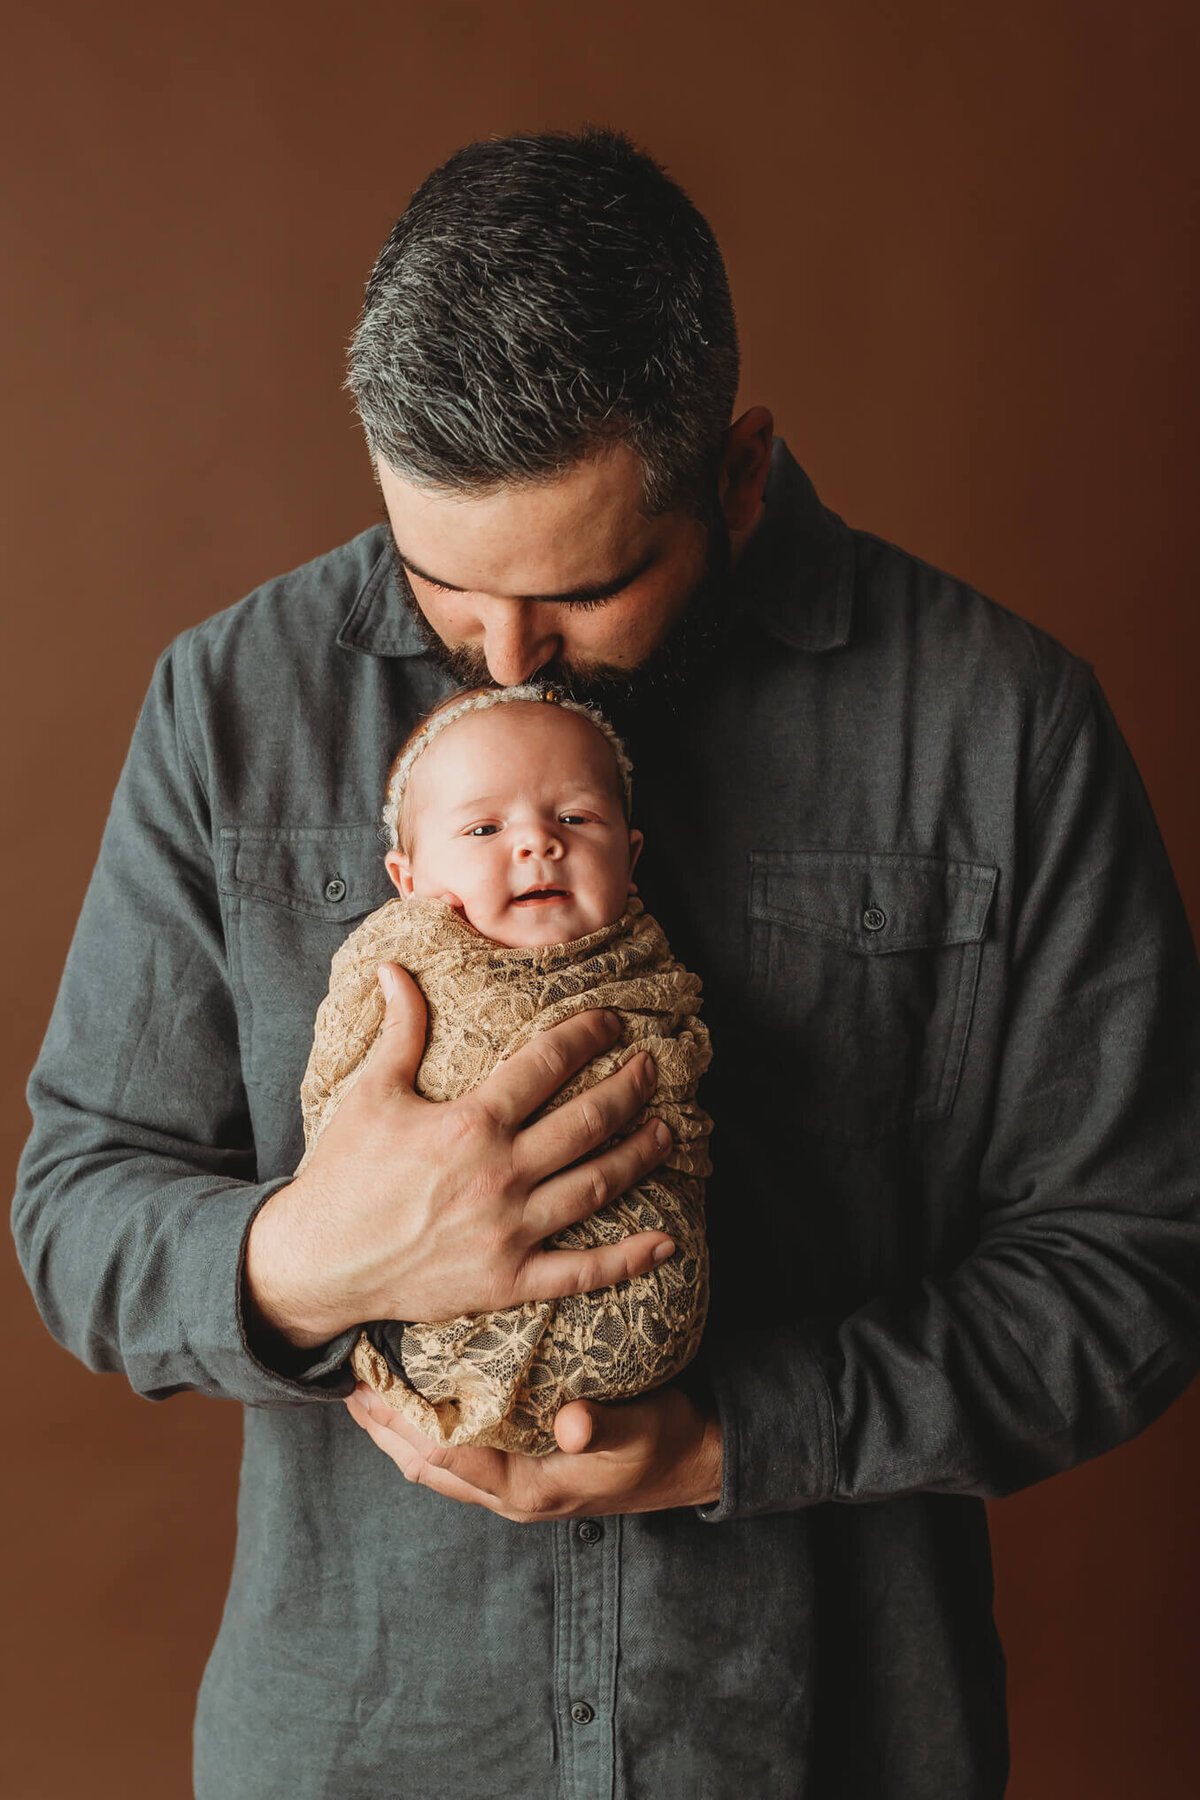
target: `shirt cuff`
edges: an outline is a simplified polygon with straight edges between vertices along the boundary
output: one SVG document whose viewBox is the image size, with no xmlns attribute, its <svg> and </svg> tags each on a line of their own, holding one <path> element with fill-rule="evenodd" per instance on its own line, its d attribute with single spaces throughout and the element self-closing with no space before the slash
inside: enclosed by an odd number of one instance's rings
<svg viewBox="0 0 1200 1800">
<path fill-rule="evenodd" d="M 701 1520 L 711 1523 L 797 1509 L 832 1498 L 838 1484 L 837 1449 L 830 1393 L 815 1346 L 815 1328 L 798 1326 L 743 1334 L 705 1345 L 700 1357 L 722 1427 L 723 1447 L 722 1491 L 718 1502 L 694 1509 Z"/>
<path fill-rule="evenodd" d="M 260 1340 L 245 1310 L 245 1266 L 248 1237 L 256 1214 L 270 1197 L 293 1178 L 289 1176 L 264 1184 L 238 1185 L 210 1196 L 194 1215 L 183 1245 L 178 1287 L 185 1339 L 192 1346 L 205 1378 L 194 1383 L 201 1389 L 254 1406 L 287 1406 L 309 1401 L 340 1399 L 352 1392 L 356 1382 L 348 1361 L 359 1331 L 354 1326 L 330 1341 L 307 1350 Z"/>
</svg>

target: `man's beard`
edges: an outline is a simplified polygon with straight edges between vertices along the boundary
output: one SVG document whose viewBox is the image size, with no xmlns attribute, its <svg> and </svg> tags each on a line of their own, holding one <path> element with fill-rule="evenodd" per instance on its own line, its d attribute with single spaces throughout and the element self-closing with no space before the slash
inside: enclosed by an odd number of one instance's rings
<svg viewBox="0 0 1200 1800">
<path fill-rule="evenodd" d="M 631 719 L 648 703 L 674 705 L 686 687 L 696 682 L 712 665 L 731 611 L 732 559 L 728 529 L 721 511 L 715 506 L 706 518 L 708 537 L 704 570 L 662 642 L 637 666 L 630 670 L 596 661 L 553 659 L 529 674 L 527 681 L 552 685 L 572 699 L 596 706 L 614 722 Z M 447 646 L 422 612 L 388 529 L 388 551 L 395 588 L 430 658 L 455 682 L 462 687 L 499 686 L 490 674 L 482 648 L 473 645 Z"/>
</svg>

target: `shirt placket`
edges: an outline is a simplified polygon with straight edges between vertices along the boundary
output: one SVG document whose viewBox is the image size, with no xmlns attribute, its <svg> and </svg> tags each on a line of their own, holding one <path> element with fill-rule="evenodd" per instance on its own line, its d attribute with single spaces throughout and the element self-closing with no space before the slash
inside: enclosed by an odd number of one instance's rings
<svg viewBox="0 0 1200 1800">
<path fill-rule="evenodd" d="M 561 1748 L 562 1800 L 613 1800 L 617 1646 L 620 1585 L 621 1520 L 614 1518 L 568 1520 L 555 1526 L 555 1696 L 557 1735 Z"/>
</svg>

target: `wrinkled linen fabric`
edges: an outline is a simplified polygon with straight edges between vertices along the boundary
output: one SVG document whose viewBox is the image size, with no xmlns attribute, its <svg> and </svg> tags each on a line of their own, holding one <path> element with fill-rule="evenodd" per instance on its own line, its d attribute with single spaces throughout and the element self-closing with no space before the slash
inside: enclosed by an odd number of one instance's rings
<svg viewBox="0 0 1200 1800">
<path fill-rule="evenodd" d="M 555 1248 L 591 1248 L 646 1230 L 668 1231 L 676 1253 L 658 1268 L 607 1289 L 434 1323 L 380 1323 L 357 1340 L 351 1361 L 355 1373 L 423 1432 L 446 1445 L 471 1444 L 540 1455 L 554 1451 L 553 1417 L 570 1399 L 629 1399 L 679 1374 L 699 1348 L 708 1302 L 708 1261 L 702 1214 L 711 1122 L 695 1103 L 697 1081 L 711 1059 L 708 1032 L 697 1016 L 701 982 L 673 958 L 663 931 L 634 898 L 622 918 L 576 941 L 534 948 L 511 948 L 484 937 L 439 899 L 392 900 L 358 925 L 332 959 L 329 993 L 320 1008 L 301 1094 L 308 1162 L 326 1126 L 371 1059 L 385 1016 L 376 970 L 385 961 L 400 963 L 416 979 L 428 1007 L 428 1040 L 416 1080 L 417 1091 L 430 1101 L 451 1101 L 475 1089 L 502 1060 L 563 1019 L 591 1008 L 614 1010 L 622 1021 L 619 1043 L 593 1059 L 557 1092 L 547 1111 L 599 1082 L 641 1051 L 649 1051 L 657 1068 L 657 1090 L 627 1129 L 658 1116 L 672 1133 L 673 1147 L 666 1160 L 632 1191 L 549 1240 Z"/>
</svg>

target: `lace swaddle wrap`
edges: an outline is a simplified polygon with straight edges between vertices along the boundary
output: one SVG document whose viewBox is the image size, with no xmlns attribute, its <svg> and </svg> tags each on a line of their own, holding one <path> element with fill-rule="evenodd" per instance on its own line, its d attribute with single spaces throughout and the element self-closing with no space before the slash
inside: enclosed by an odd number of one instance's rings
<svg viewBox="0 0 1200 1800">
<path fill-rule="evenodd" d="M 455 1099 L 479 1085 L 498 1062 L 559 1020 L 594 1007 L 613 1010 L 622 1021 L 621 1039 L 566 1083 L 545 1111 L 595 1084 L 644 1048 L 657 1065 L 657 1090 L 627 1130 L 656 1115 L 671 1129 L 674 1145 L 668 1159 L 629 1193 L 549 1240 L 554 1247 L 594 1247 L 649 1228 L 670 1233 L 677 1250 L 662 1266 L 610 1289 L 435 1323 L 372 1326 L 387 1354 L 363 1332 L 352 1355 L 354 1372 L 435 1441 L 544 1454 L 554 1449 L 553 1416 L 570 1399 L 618 1400 L 660 1385 L 682 1370 L 698 1349 L 708 1304 L 708 1260 L 702 1220 L 710 1121 L 695 1103 L 696 1085 L 711 1056 L 707 1030 L 696 1016 L 701 983 L 673 959 L 663 932 L 635 898 L 617 923 L 567 944 L 514 950 L 482 937 L 440 901 L 396 899 L 364 919 L 335 954 L 301 1091 L 307 1161 L 322 1130 L 369 1059 L 385 1014 L 376 974 L 379 963 L 393 960 L 413 974 L 429 1007 L 428 1038 L 415 1086 L 432 1101 Z"/>
</svg>

